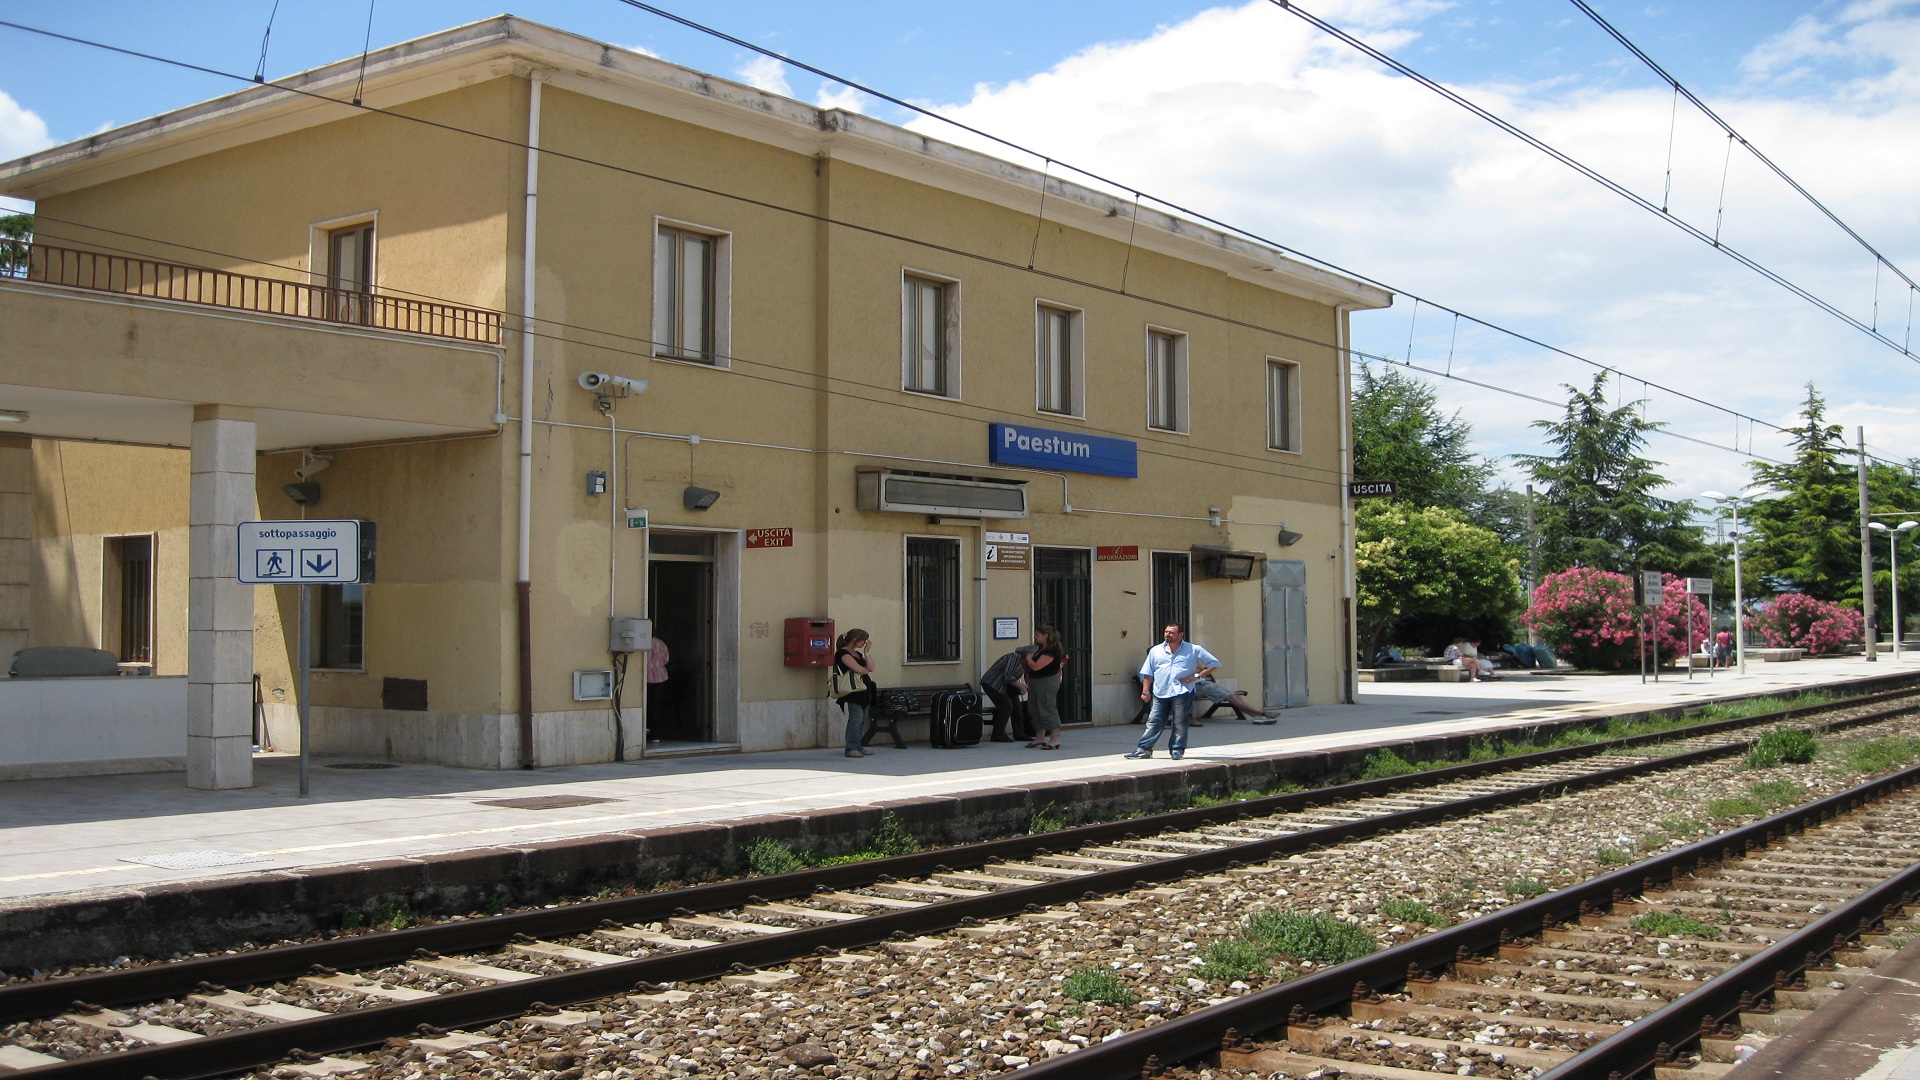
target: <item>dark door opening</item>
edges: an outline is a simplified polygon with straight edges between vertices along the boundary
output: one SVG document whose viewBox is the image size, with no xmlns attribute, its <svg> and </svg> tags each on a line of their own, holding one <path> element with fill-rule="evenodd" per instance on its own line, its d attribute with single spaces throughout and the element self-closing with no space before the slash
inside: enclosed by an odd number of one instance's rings
<svg viewBox="0 0 1920 1080">
<path fill-rule="evenodd" d="M 1069 657 L 1059 695 L 1059 710 L 1063 723 L 1091 723 L 1091 693 L 1093 664 L 1091 654 L 1091 552 L 1079 548 L 1034 548 L 1034 626 L 1050 624 L 1058 628 Z"/>
<path fill-rule="evenodd" d="M 713 657 L 714 565 L 709 562 L 654 559 L 649 562 L 647 604 L 655 635 L 668 647 L 667 681 L 647 687 L 647 737 L 649 742 L 714 742 L 714 672 Z"/>
<path fill-rule="evenodd" d="M 1180 624 L 1191 636 L 1190 613 L 1190 555 L 1177 552 L 1153 552 L 1151 565 L 1152 625 L 1148 629 L 1147 641 L 1158 643 L 1167 624 Z"/>
<path fill-rule="evenodd" d="M 103 571 L 103 645 L 115 652 L 121 663 L 153 664 L 153 552 L 154 544 L 152 535 L 109 537 Z"/>
</svg>

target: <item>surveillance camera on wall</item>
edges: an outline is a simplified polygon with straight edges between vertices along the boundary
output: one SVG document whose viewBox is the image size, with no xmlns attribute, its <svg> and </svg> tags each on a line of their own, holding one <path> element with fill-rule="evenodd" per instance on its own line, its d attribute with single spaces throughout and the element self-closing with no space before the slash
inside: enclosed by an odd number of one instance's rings
<svg viewBox="0 0 1920 1080">
<path fill-rule="evenodd" d="M 316 454 L 308 454 L 304 457 L 302 465 L 294 470 L 295 477 L 301 481 L 311 481 L 319 473 L 332 465 L 334 460 L 331 456 Z"/>
<path fill-rule="evenodd" d="M 644 392 L 647 386 L 646 380 L 636 380 L 600 372 L 583 372 L 578 377 L 578 383 L 581 388 L 598 395 L 620 397 Z"/>
</svg>

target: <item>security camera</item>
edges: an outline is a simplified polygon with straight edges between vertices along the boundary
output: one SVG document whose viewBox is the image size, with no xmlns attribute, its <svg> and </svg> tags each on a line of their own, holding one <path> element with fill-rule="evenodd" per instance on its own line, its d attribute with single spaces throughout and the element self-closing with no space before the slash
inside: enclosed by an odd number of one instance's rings
<svg viewBox="0 0 1920 1080">
<path fill-rule="evenodd" d="M 302 465 L 294 470 L 294 475 L 301 481 L 311 481 L 318 473 L 333 465 L 333 458 L 329 455 L 308 453 L 304 455 Z"/>
<path fill-rule="evenodd" d="M 583 372 L 578 377 L 578 384 L 583 389 L 601 396 L 621 397 L 644 392 L 647 386 L 646 380 L 636 380 L 600 372 Z"/>
</svg>

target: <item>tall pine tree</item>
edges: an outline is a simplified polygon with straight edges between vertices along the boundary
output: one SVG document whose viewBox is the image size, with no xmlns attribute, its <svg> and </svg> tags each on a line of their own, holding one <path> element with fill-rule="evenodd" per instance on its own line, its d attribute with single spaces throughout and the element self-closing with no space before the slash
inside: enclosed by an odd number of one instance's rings
<svg viewBox="0 0 1920 1080">
<path fill-rule="evenodd" d="M 1742 516 L 1753 528 L 1744 550 L 1747 567 L 1773 592 L 1803 592 L 1820 599 L 1859 605 L 1861 598 L 1859 531 L 1858 473 L 1840 424 L 1826 423 L 1826 402 L 1810 382 L 1799 425 L 1790 428 L 1793 459 L 1783 466 L 1757 462 L 1751 467 L 1757 484 L 1771 489 L 1772 496 L 1751 505 Z M 1882 478 L 1889 495 L 1899 488 L 1897 476 Z"/>
<path fill-rule="evenodd" d="M 1540 489 L 1537 511 L 1542 571 L 1549 574 L 1577 565 L 1618 572 L 1655 569 L 1684 575 L 1712 571 L 1713 557 L 1702 541 L 1701 530 L 1687 523 L 1696 511 L 1690 501 L 1668 501 L 1653 494 L 1669 482 L 1656 471 L 1659 464 L 1640 455 L 1649 434 L 1665 426 L 1642 417 L 1635 403 L 1610 408 L 1606 399 L 1607 373 L 1601 372 L 1587 391 L 1568 385 L 1568 403 L 1562 420 L 1534 422 L 1557 452 L 1549 455 L 1515 455 Z"/>
</svg>

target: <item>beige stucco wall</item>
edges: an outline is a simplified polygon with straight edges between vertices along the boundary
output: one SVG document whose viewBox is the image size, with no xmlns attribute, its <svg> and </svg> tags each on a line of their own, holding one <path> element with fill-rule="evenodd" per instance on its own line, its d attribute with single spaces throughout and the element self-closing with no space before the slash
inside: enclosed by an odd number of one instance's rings
<svg viewBox="0 0 1920 1080">
<path fill-rule="evenodd" d="M 740 616 L 719 628 L 739 706 L 720 719 L 722 735 L 751 750 L 831 741 L 820 673 L 781 665 L 783 619 L 823 615 L 873 631 L 885 684 L 965 682 L 1012 644 L 978 632 L 975 612 L 1033 623 L 1031 575 L 991 569 L 976 583 L 980 527 L 856 509 L 855 468 L 885 466 L 1026 479 L 1032 516 L 985 527 L 1030 533 L 1036 546 L 1137 545 L 1140 561 L 1094 564 L 1092 654 L 1097 718 L 1125 720 L 1139 656 L 1152 644 L 1150 552 L 1221 543 L 1307 562 L 1313 701 L 1336 701 L 1341 663 L 1337 371 L 1333 342 L 1336 310 L 1157 253 L 1047 221 L 1034 216 L 829 157 L 817 158 L 551 87 L 543 91 L 542 160 L 537 283 L 544 333 L 534 341 L 533 697 L 547 759 L 593 759 L 606 710 L 571 700 L 571 671 L 607 667 L 606 615 L 645 613 L 644 537 L 614 520 L 624 504 L 649 509 L 654 527 L 723 530 Z M 45 239 L 105 240 L 67 220 L 163 239 L 153 253 L 285 276 L 305 270 L 312 223 L 377 210 L 380 287 L 494 308 L 518 304 L 524 156 L 508 147 L 359 116 L 202 157 L 45 201 Z M 518 448 L 513 424 L 500 437 L 339 449 L 312 514 L 380 522 L 380 580 L 368 590 L 365 671 L 316 673 L 312 699 L 338 750 L 442 759 L 492 767 L 510 765 L 517 694 L 514 581 Z M 723 368 L 651 359 L 652 244 L 659 217 L 724 231 L 731 237 L 731 364 Z M 900 388 L 900 279 L 908 267 L 959 280 L 963 335 L 960 401 L 909 394 Z M 962 659 L 949 665 L 902 664 L 904 534 L 961 539 Z M 104 491 L 35 519 L 44 589 L 35 594 L 36 635 L 89 633 L 87 558 L 115 511 Z M 1138 479 L 1012 471 L 986 465 L 987 424 L 998 420 L 1138 441 Z M 1039 299 L 1085 309 L 1085 417 L 1046 416 L 1034 408 L 1034 319 Z M 1195 582 L 1193 632 L 1248 690 L 1260 684 L 1259 583 Z M 1147 327 L 1187 333 L 1192 433 L 1145 429 Z M 515 139 L 523 137 L 528 83 L 503 77 L 414 103 L 410 111 Z M 292 705 L 292 590 L 261 589 L 256 656 L 270 703 Z M 1267 357 L 1301 363 L 1304 452 L 1276 453 L 1264 445 Z M 374 367 L 325 384 L 332 402 L 371 415 L 421 408 L 429 390 Z M 177 498 L 154 486 L 125 495 L 139 520 L 185 535 L 185 453 L 176 453 Z M 73 485 L 77 444 L 36 446 L 36 506 Z M 614 403 L 610 420 L 573 381 L 587 369 L 649 380 L 646 393 Z M 262 516 L 295 516 L 281 492 L 299 456 L 269 453 L 258 460 Z M 251 371 L 277 348 L 271 333 L 256 349 L 213 348 L 202 361 L 210 378 Z M 427 679 L 430 714 L 381 711 L 382 678 Z M 739 531 L 792 527 L 793 547 L 741 550 Z M 504 411 L 518 415 L 517 337 L 509 332 Z M 722 492 L 710 511 L 682 509 L 687 484 Z M 615 475 L 609 495 L 586 495 L 589 470 Z M 1273 541 L 1280 521 L 1307 537 L 1284 552 Z M 128 472 L 150 451 L 101 451 Z M 463 416 L 493 387 L 463 383 Z M 682 183 L 569 161 L 571 153 Z M 1209 526 L 1210 506 L 1245 524 Z"/>
</svg>

